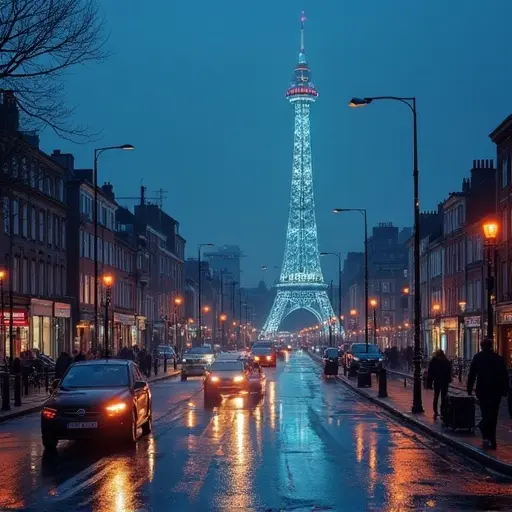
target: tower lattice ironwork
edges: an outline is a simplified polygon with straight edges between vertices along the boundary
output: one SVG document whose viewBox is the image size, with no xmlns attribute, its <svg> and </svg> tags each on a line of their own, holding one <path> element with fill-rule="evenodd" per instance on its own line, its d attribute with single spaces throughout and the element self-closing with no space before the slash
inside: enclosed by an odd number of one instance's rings
<svg viewBox="0 0 512 512">
<path fill-rule="evenodd" d="M 294 140 L 290 206 L 284 259 L 279 281 L 277 285 L 277 294 L 270 313 L 262 332 L 263 337 L 276 334 L 283 319 L 295 310 L 302 309 L 310 311 L 327 332 L 331 319 L 336 318 L 326 291 L 328 287 L 324 282 L 320 262 L 318 246 L 313 185 L 310 128 L 310 108 L 318 96 L 316 88 L 311 81 L 311 71 L 307 63 L 304 42 L 304 25 L 306 18 L 302 12 L 301 21 L 301 44 L 298 63 L 294 70 L 292 83 L 286 94 L 287 98 L 294 107 Z M 335 330 L 339 330 L 337 321 Z"/>
</svg>

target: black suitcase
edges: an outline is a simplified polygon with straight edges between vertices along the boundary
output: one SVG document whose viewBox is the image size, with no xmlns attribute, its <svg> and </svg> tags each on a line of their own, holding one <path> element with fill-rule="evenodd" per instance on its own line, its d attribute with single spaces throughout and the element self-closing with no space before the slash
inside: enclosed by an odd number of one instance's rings
<svg viewBox="0 0 512 512">
<path fill-rule="evenodd" d="M 473 431 L 475 428 L 475 402 L 473 397 L 469 396 L 448 396 L 444 410 L 442 412 L 442 419 L 444 427 L 454 430 L 462 430 Z"/>
</svg>

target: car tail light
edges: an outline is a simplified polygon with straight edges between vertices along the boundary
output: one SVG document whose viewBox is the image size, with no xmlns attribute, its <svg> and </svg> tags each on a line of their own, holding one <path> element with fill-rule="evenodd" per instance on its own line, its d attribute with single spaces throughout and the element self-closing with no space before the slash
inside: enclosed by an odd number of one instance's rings
<svg viewBox="0 0 512 512">
<path fill-rule="evenodd" d="M 125 411 L 127 407 L 127 404 L 123 402 L 118 402 L 109 405 L 105 407 L 106 410 L 109 414 L 111 416 L 119 414 Z"/>
<path fill-rule="evenodd" d="M 244 376 L 242 375 L 237 375 L 233 377 L 233 381 L 236 382 L 242 382 L 244 380 Z"/>
<path fill-rule="evenodd" d="M 215 376 L 211 376 L 210 379 L 211 382 L 217 382 L 219 381 L 219 377 Z"/>
<path fill-rule="evenodd" d="M 271 359 L 272 361 L 272 356 L 267 356 L 266 359 L 270 361 Z"/>
<path fill-rule="evenodd" d="M 255 361 L 259 361 L 260 359 L 260 357 L 259 356 L 255 356 L 254 359 Z"/>
<path fill-rule="evenodd" d="M 42 416 L 47 419 L 53 419 L 56 417 L 57 411 L 56 409 L 48 408 L 49 407 L 44 407 L 42 411 Z"/>
</svg>

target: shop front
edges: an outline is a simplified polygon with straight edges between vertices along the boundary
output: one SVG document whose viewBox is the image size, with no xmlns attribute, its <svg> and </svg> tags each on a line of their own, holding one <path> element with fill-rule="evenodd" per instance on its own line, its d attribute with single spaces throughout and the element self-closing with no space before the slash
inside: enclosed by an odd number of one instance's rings
<svg viewBox="0 0 512 512">
<path fill-rule="evenodd" d="M 459 328 L 458 330 L 459 321 L 459 317 L 447 317 L 441 319 L 440 332 L 440 347 L 445 353 L 448 358 L 453 358 L 458 356 L 459 339 Z"/>
<path fill-rule="evenodd" d="M 482 335 L 481 320 L 481 316 L 466 316 L 464 319 L 464 359 L 470 359 L 479 351 L 479 347 Z"/>
<path fill-rule="evenodd" d="M 114 312 L 113 318 L 114 324 L 114 331 L 111 346 L 113 354 L 117 355 L 122 347 L 131 347 L 137 343 L 137 336 L 136 319 L 135 315 Z"/>
<path fill-rule="evenodd" d="M 146 325 L 147 320 L 145 316 L 139 316 L 141 315 L 137 316 L 136 317 L 136 323 L 137 327 L 136 336 L 136 343 L 139 348 L 145 347 Z"/>
<path fill-rule="evenodd" d="M 66 303 L 54 302 L 54 325 L 56 349 L 57 356 L 58 355 L 63 352 L 71 354 L 72 350 L 70 346 L 71 320 L 71 305 Z"/>
<path fill-rule="evenodd" d="M 76 326 L 76 330 L 74 334 L 73 348 L 85 354 L 93 347 L 94 325 L 94 316 L 92 312 L 80 310 L 80 318 Z"/>
<path fill-rule="evenodd" d="M 512 306 L 509 306 L 510 309 L 499 309 L 497 316 L 498 331 L 497 346 L 497 351 L 503 356 L 508 367 L 512 367 Z"/>
<path fill-rule="evenodd" d="M 11 354 L 10 332 L 12 327 L 13 349 L 13 357 L 19 357 L 22 352 L 28 350 L 29 346 L 29 319 L 28 310 L 24 308 L 12 308 L 12 325 L 11 322 L 11 309 L 6 306 L 3 316 L 3 321 L 1 326 L 2 330 L 0 337 L 0 353 L 2 358 L 8 359 Z"/>
<path fill-rule="evenodd" d="M 32 344 L 31 348 L 51 357 L 54 358 L 58 357 L 54 333 L 52 328 L 54 311 L 53 308 L 53 301 L 38 299 L 31 299 L 30 305 L 31 315 L 30 321 L 31 325 L 32 340 Z"/>
</svg>

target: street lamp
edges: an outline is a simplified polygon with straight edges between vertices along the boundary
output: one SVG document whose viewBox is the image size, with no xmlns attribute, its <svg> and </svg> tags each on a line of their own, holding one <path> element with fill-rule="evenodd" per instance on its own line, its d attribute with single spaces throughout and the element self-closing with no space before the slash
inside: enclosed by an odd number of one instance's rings
<svg viewBox="0 0 512 512">
<path fill-rule="evenodd" d="M 198 244 L 198 341 L 200 345 L 202 338 L 202 313 L 201 309 L 202 291 L 202 280 L 201 257 L 201 249 L 204 247 L 212 247 L 215 245 L 211 243 L 205 243 L 201 244 Z"/>
<path fill-rule="evenodd" d="M 338 312 L 339 332 L 341 337 L 342 325 L 342 286 L 341 288 L 342 282 L 342 260 L 340 252 L 321 252 L 319 256 L 326 256 L 330 255 L 338 257 L 338 264 L 339 262 L 338 269 Z"/>
<path fill-rule="evenodd" d="M 94 187 L 93 215 L 94 237 L 94 291 L 95 295 L 94 300 L 94 325 L 95 329 L 94 338 L 94 349 L 98 346 L 99 334 L 98 309 L 98 297 L 99 275 L 98 248 L 98 159 L 101 154 L 107 151 L 114 150 L 135 150 L 134 146 L 130 144 L 124 144 L 117 146 L 111 146 L 94 149 L 93 187 Z"/>
<path fill-rule="evenodd" d="M 103 276 L 103 283 L 105 287 L 105 316 L 104 320 L 105 342 L 105 355 L 108 360 L 109 354 L 109 307 L 111 303 L 111 293 L 114 280 L 113 276 L 109 274 Z"/>
<path fill-rule="evenodd" d="M 183 299 L 179 296 L 174 298 L 174 334 L 174 338 L 176 346 L 176 350 L 180 350 L 180 354 L 182 352 L 180 340 L 178 340 L 179 325 L 179 308 L 182 304 L 183 303 Z"/>
<path fill-rule="evenodd" d="M 377 299 L 373 298 L 370 300 L 370 304 L 373 309 L 373 320 L 374 340 L 374 344 L 377 345 L 377 329 L 376 308 L 378 304 L 378 303 Z"/>
<path fill-rule="evenodd" d="M 349 107 L 361 107 L 369 105 L 374 101 L 385 100 L 389 100 L 399 102 L 405 104 L 411 111 L 413 118 L 413 200 L 414 222 L 414 323 L 414 376 L 412 413 L 423 413 L 422 396 L 421 353 L 421 310 L 420 287 L 420 221 L 419 188 L 418 152 L 417 129 L 417 121 L 416 98 L 412 97 L 380 96 L 375 97 L 352 98 L 349 103 Z"/>
<path fill-rule="evenodd" d="M 483 224 L 483 228 L 485 239 L 485 247 L 487 250 L 487 277 L 486 281 L 487 289 L 487 337 L 490 341 L 494 339 L 494 325 L 492 298 L 495 286 L 494 278 L 492 272 L 493 263 L 495 263 L 496 258 L 497 236 L 498 238 L 499 227 L 497 222 L 493 220 L 488 220 Z"/>
<path fill-rule="evenodd" d="M 357 212 L 362 214 L 364 218 L 364 245 L 365 249 L 364 254 L 365 261 L 364 270 L 364 289 L 365 311 L 365 334 L 366 352 L 368 352 L 368 339 L 369 335 L 368 318 L 368 300 L 369 302 L 368 293 L 369 282 L 368 275 L 368 237 L 367 214 L 367 209 L 341 208 L 333 208 L 333 213 L 353 212 Z"/>
<path fill-rule="evenodd" d="M 225 313 L 221 313 L 219 316 L 219 320 L 221 323 L 221 343 L 222 349 L 225 349 L 225 323 L 227 319 L 227 315 Z"/>
</svg>

